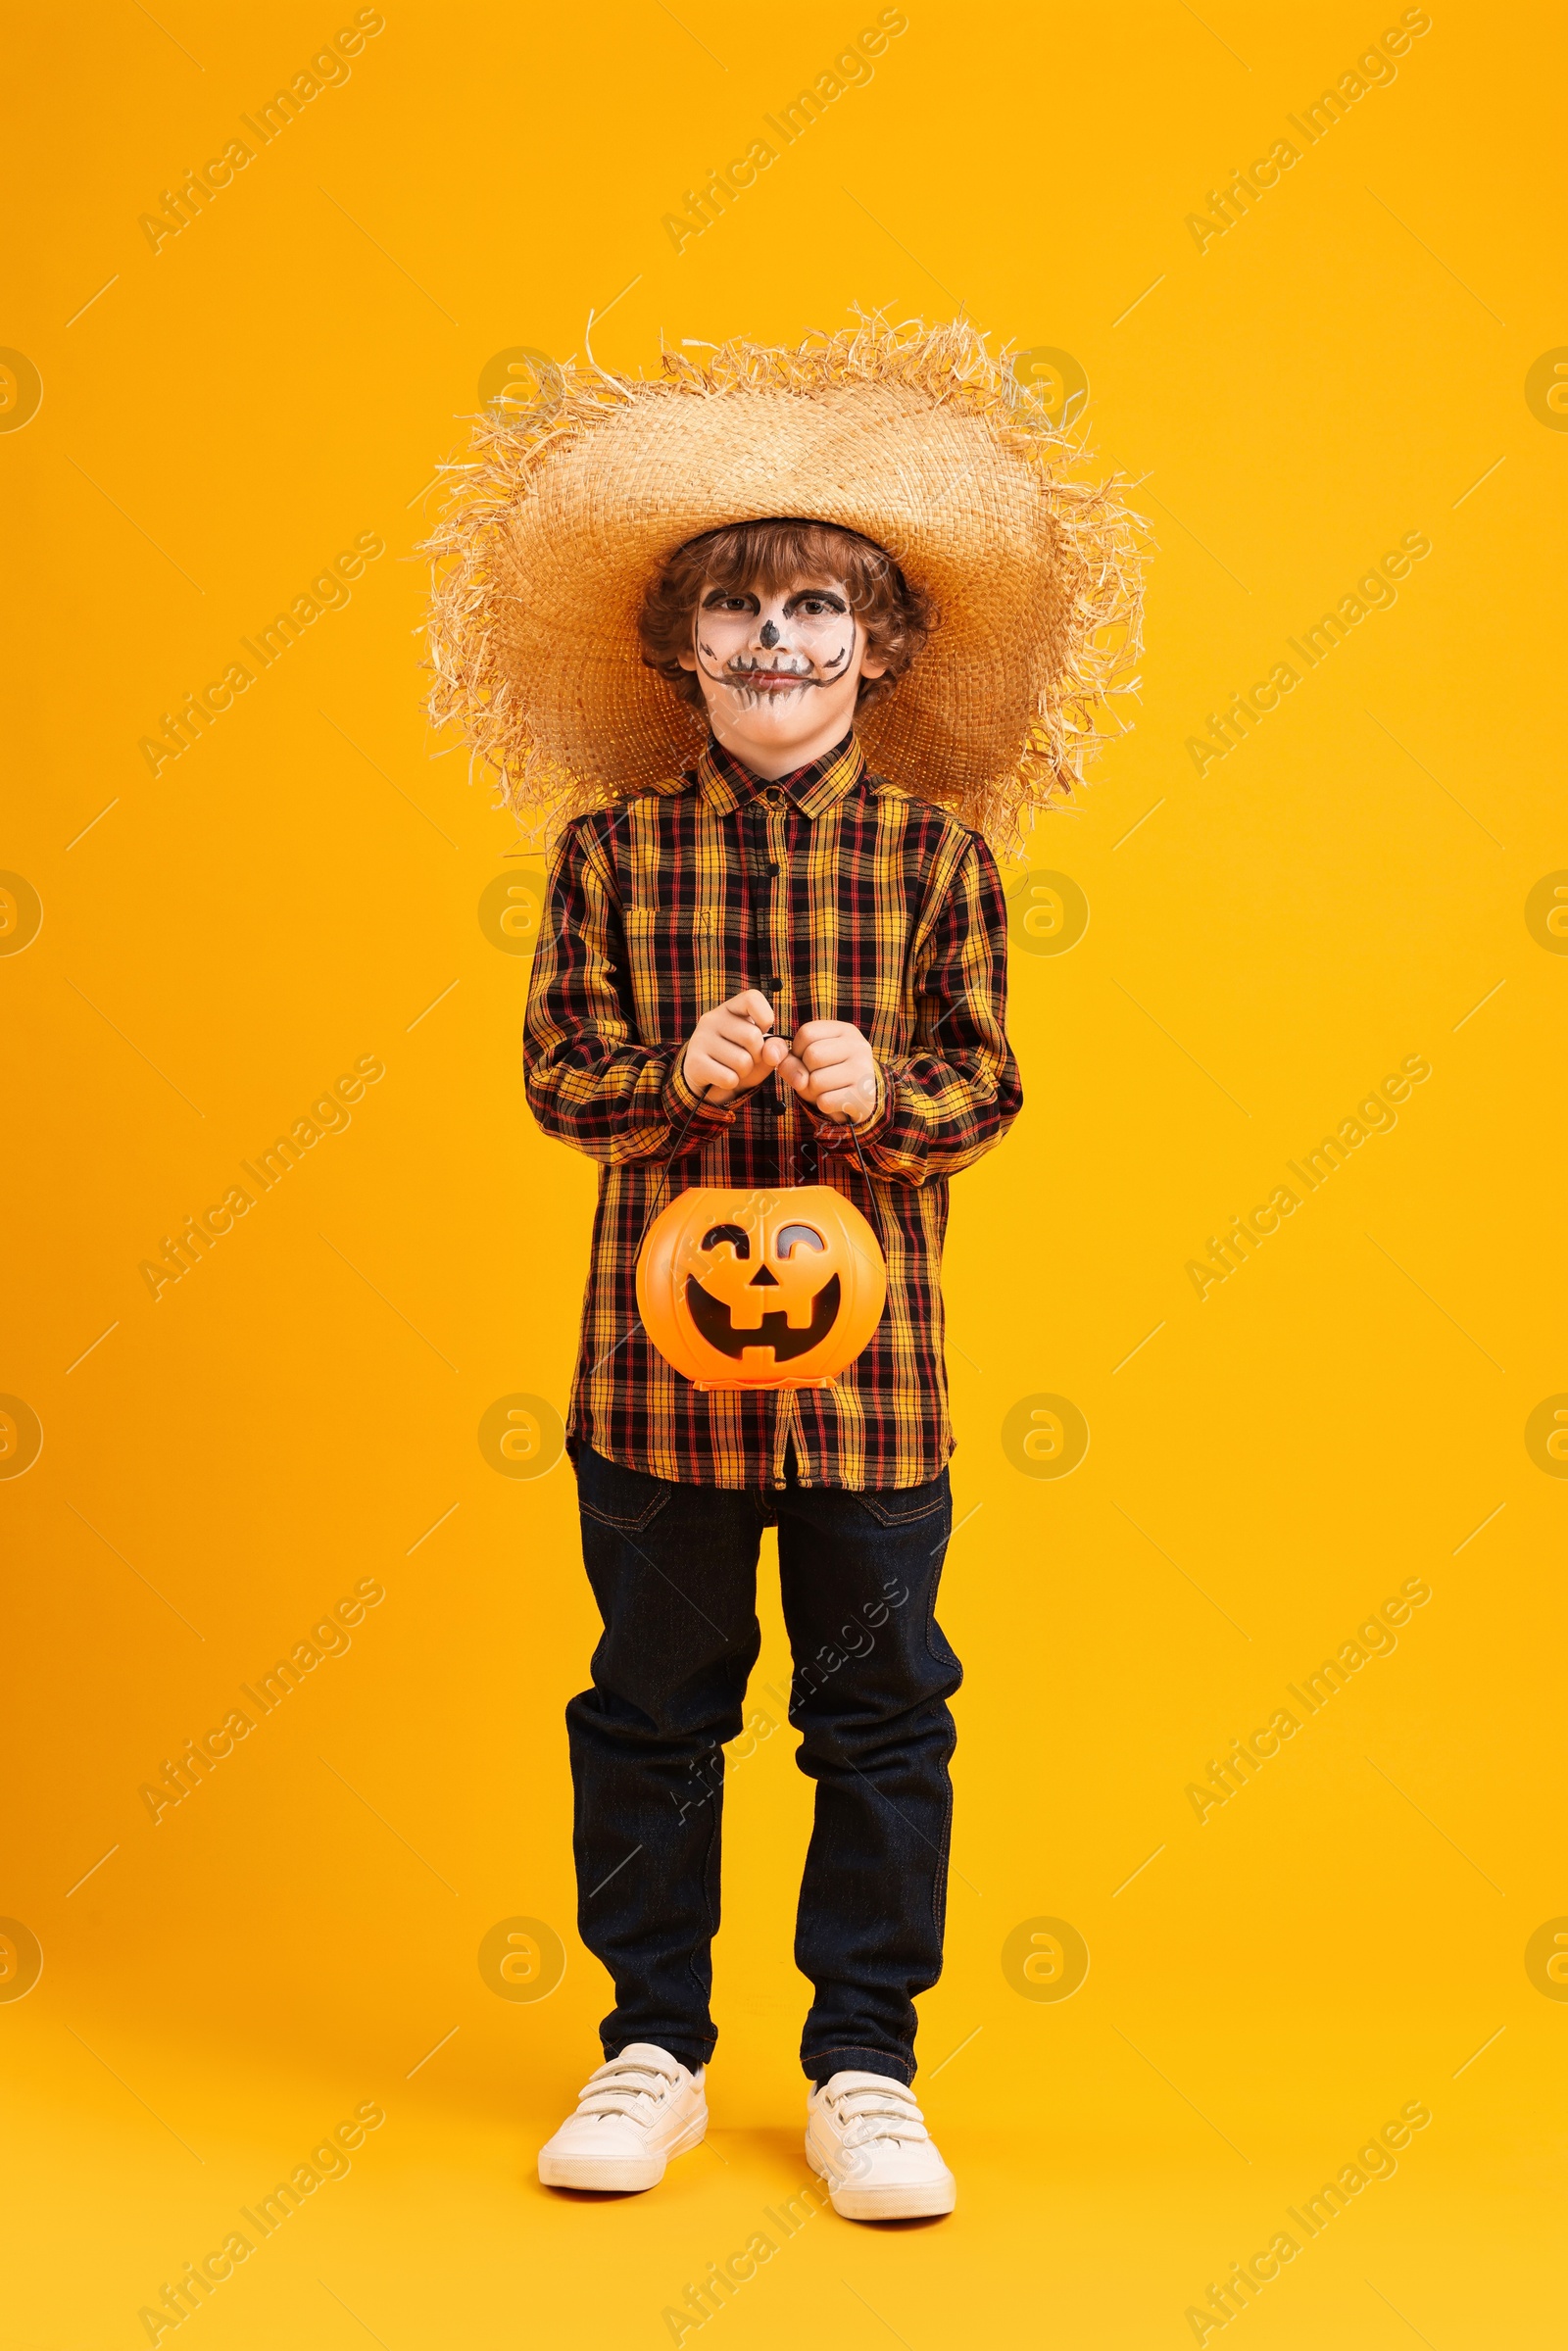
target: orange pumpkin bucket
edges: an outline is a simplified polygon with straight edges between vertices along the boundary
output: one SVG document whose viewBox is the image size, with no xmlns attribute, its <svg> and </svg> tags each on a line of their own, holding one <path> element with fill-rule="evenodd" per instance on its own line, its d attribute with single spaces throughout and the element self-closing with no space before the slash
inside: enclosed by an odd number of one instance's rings
<svg viewBox="0 0 1568 2351">
<path fill-rule="evenodd" d="M 887 1288 L 886 1263 L 874 1231 L 851 1200 L 827 1186 L 744 1191 L 698 1187 L 679 1194 L 647 1232 L 636 1269 L 637 1299 L 642 1321 L 655 1347 L 674 1370 L 703 1390 L 779 1390 L 828 1386 L 864 1348 L 882 1317 Z"/>
</svg>

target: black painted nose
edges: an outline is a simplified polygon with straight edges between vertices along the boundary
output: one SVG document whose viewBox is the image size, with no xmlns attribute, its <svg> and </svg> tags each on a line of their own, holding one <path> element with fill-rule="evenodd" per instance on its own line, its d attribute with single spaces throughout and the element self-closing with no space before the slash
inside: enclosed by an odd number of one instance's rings
<svg viewBox="0 0 1568 2351">
<path fill-rule="evenodd" d="M 769 618 L 762 626 L 760 640 L 764 649 L 772 650 L 779 643 L 779 635 L 774 623 Z"/>
</svg>

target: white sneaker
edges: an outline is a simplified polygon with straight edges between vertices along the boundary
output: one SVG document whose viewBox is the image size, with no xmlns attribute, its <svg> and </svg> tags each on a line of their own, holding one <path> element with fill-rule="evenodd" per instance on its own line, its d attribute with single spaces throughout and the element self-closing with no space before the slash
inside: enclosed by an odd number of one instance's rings
<svg viewBox="0 0 1568 2351">
<path fill-rule="evenodd" d="M 543 2184 L 601 2192 L 650 2189 L 662 2180 L 668 2160 L 701 2143 L 708 2128 L 704 2068 L 694 2074 L 655 2044 L 634 2043 L 593 2073 L 581 2093 L 577 2109 L 539 2151 L 538 2172 Z"/>
<path fill-rule="evenodd" d="M 893 2078 L 859 2071 L 842 2071 L 808 2094 L 806 2154 L 813 2170 L 829 2180 L 831 2204 L 841 2216 L 858 2220 L 882 2220 L 946 2215 L 956 2207 L 956 2182 L 926 2130 L 921 2111 L 910 2090 Z"/>
</svg>

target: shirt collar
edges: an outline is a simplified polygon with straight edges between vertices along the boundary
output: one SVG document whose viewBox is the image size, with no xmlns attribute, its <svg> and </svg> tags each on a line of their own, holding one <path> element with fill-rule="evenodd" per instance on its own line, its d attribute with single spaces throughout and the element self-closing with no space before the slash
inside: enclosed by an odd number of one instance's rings
<svg viewBox="0 0 1568 2351">
<path fill-rule="evenodd" d="M 710 738 L 694 770 L 701 795 L 717 812 L 726 814 L 748 804 L 760 793 L 774 787 L 788 794 L 803 813 L 814 819 L 843 798 L 866 771 L 866 760 L 853 730 L 828 752 L 795 771 L 775 779 L 761 779 Z"/>
</svg>

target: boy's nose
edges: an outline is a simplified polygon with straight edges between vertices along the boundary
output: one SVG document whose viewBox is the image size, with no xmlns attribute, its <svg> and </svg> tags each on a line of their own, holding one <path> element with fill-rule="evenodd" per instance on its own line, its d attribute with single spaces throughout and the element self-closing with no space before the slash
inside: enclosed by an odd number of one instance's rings
<svg viewBox="0 0 1568 2351">
<path fill-rule="evenodd" d="M 764 649 L 771 650 L 776 647 L 779 641 L 779 632 L 770 618 L 763 622 L 760 635 L 760 642 Z"/>
</svg>

